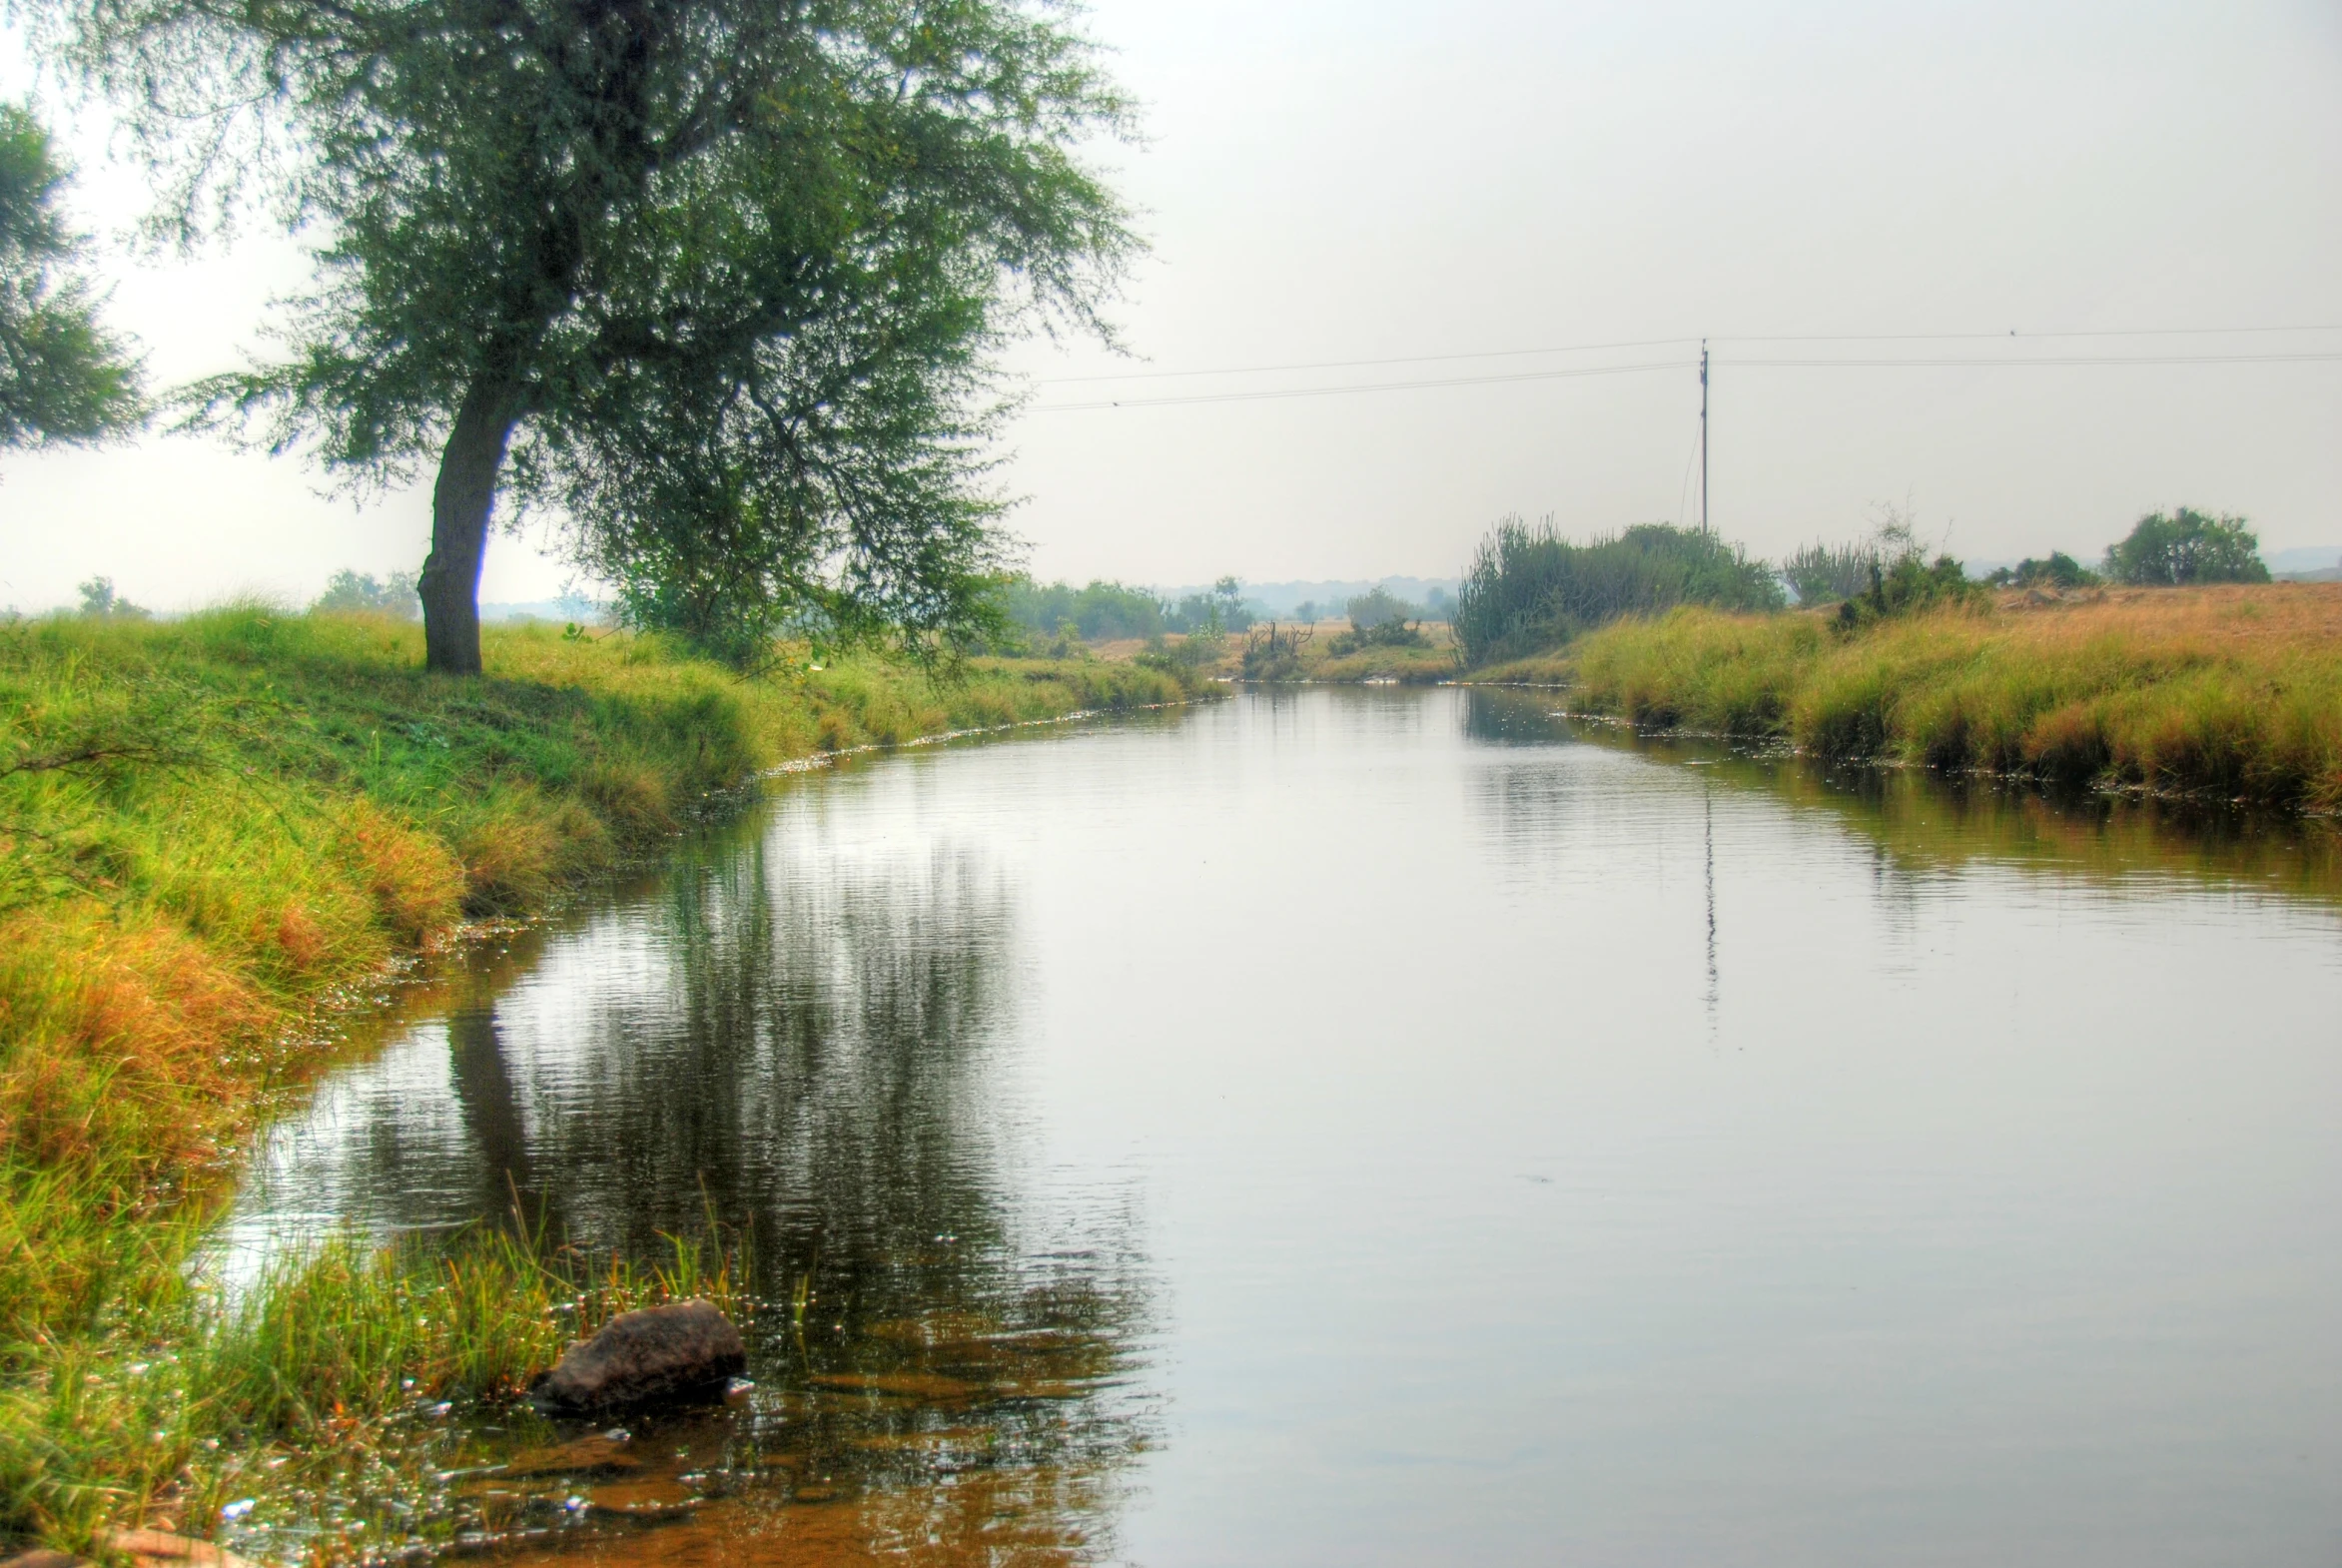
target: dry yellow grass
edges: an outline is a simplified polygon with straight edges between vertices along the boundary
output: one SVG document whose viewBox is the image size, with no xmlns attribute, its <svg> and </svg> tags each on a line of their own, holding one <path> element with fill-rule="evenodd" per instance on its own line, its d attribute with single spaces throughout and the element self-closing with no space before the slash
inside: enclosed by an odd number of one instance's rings
<svg viewBox="0 0 2342 1568">
<path fill-rule="evenodd" d="M 1685 609 L 1658 620 L 1617 622 L 1550 657 L 1477 672 L 1477 680 L 1566 680 L 1584 709 L 1619 713 L 1643 725 L 1784 738 L 1825 756 L 1881 758 L 2311 810 L 2342 810 L 2342 584 L 2271 585 L 2007 595 L 1991 609 L 1957 609 L 1888 620 L 1847 636 L 1818 615 L 1737 616 Z"/>
</svg>

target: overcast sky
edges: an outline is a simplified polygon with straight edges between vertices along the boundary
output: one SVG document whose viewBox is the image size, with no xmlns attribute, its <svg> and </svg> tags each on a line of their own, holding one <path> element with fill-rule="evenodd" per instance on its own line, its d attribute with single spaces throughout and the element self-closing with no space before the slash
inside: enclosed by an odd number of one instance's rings
<svg viewBox="0 0 2342 1568">
<path fill-rule="evenodd" d="M 1697 339 L 1714 338 L 1712 503 L 1715 526 L 1764 554 L 1860 532 L 1875 502 L 1909 500 L 1925 527 L 1969 558 L 2100 549 L 2142 511 L 2182 502 L 2250 515 L 2269 549 L 2342 542 L 2342 360 L 2146 365 L 1757 366 L 1759 359 L 2050 359 L 2342 354 L 2342 330 L 2207 336 L 1754 342 L 1844 336 L 2342 327 L 2342 8 L 2332 0 L 1994 4 L 1371 3 L 1367 0 L 1105 0 L 1088 19 L 1146 108 L 1147 144 L 1109 152 L 1154 246 L 1118 314 L 1137 362 L 1076 346 L 1020 349 L 1033 405 L 1013 430 L 1014 523 L 1042 574 L 1155 582 L 1455 573 L 1495 517 L 1551 514 L 1574 534 L 1696 514 Z M 338 500 L 302 464 L 159 435 L 125 448 L 0 458 L 0 604 L 44 607 L 101 571 L 137 601 L 177 608 L 249 588 L 306 598 L 339 565 L 378 571 L 419 564 L 428 529 L 425 491 Z M 115 320 L 140 339 L 163 383 L 233 366 L 304 268 L 291 245 L 265 237 L 185 263 L 105 249 Z M 138 211 L 138 180 L 108 160 L 102 119 L 70 121 L 82 223 L 110 233 Z M 521 538 L 492 545 L 484 597 L 538 598 L 568 576 Z M 1403 383 L 1469 385 L 1170 403 L 1150 399 Z M 0 93 L 21 94 L 34 80 L 13 38 L 0 39 Z M 1546 372 L 1663 366 L 1565 379 Z"/>
</svg>

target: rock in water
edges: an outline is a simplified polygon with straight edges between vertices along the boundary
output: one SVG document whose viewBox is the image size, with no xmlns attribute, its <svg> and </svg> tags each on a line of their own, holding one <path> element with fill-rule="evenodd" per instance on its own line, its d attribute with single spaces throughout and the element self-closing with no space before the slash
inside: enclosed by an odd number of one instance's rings
<svg viewBox="0 0 2342 1568">
<path fill-rule="evenodd" d="M 618 1314 L 590 1338 L 570 1347 L 552 1371 L 540 1375 L 530 1386 L 531 1401 L 548 1414 L 579 1413 L 610 1407 L 717 1393 L 746 1367 L 745 1347 L 736 1328 L 715 1306 L 701 1299 Z"/>
</svg>

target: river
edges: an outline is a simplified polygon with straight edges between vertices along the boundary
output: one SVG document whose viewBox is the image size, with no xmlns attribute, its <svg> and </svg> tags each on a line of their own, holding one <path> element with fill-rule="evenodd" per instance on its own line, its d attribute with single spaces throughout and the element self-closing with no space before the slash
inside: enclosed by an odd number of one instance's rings
<svg viewBox="0 0 2342 1568">
<path fill-rule="evenodd" d="M 1546 692 L 1310 688 L 1005 741 L 911 749 L 791 777 L 651 876 L 470 955 L 415 995 L 384 1040 L 260 1142 L 223 1246 L 246 1261 L 336 1227 L 428 1232 L 522 1210 L 580 1247 L 648 1252 L 712 1219 L 749 1243 L 758 1295 L 749 1389 L 724 1409 L 630 1428 L 470 1433 L 563 1456 L 448 1481 L 448 1528 L 512 1530 L 509 1559 L 622 1563 L 1651 1564 L 2304 1564 L 2342 1563 L 2342 859 L 2325 827 L 2176 821 L 2137 805 L 2043 800 L 1887 771 L 1827 778 L 1798 763 L 1578 727 Z"/>
</svg>

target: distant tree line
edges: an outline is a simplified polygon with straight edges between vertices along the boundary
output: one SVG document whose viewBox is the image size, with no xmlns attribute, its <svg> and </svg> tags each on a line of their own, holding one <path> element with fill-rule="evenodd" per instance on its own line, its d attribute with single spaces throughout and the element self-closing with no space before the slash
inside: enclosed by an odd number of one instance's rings
<svg viewBox="0 0 2342 1568">
<path fill-rule="evenodd" d="M 1212 636 L 1244 632 L 1262 617 L 1244 600 L 1239 580 L 1222 576 L 1211 588 L 1174 598 L 1159 597 L 1152 590 L 1115 581 L 1095 579 L 1080 588 L 1066 582 L 1045 583 L 1021 572 L 999 580 L 996 605 L 1007 625 L 1026 635 L 1009 640 L 1028 644 L 1034 634 L 1044 638 L 1072 637 L 1087 642 L 1160 637 L 1169 634 Z"/>
<path fill-rule="evenodd" d="M 326 590 L 310 607 L 317 612 L 376 612 L 410 621 L 418 618 L 422 610 L 417 590 L 417 573 L 393 569 L 385 581 L 346 567 L 330 577 Z"/>
<path fill-rule="evenodd" d="M 1775 567 L 1702 530 L 1650 523 L 1578 544 L 1561 536 L 1550 517 L 1534 528 L 1511 516 L 1499 522 L 1478 548 L 1459 592 L 1453 623 L 1465 661 L 1476 664 L 1541 651 L 1621 616 L 1657 614 L 1684 603 L 1757 613 L 1785 608 L 1790 593 L 1805 607 L 1831 607 L 1841 628 L 1977 599 L 1987 585 L 2071 589 L 2100 583 L 2170 586 L 2271 580 L 2246 518 L 2182 508 L 2142 516 L 2126 537 L 2108 548 L 2096 572 L 2060 550 L 1999 569 L 1977 583 L 1950 553 L 1929 549 L 1908 511 L 1889 506 L 1862 540 L 1802 546 Z"/>
</svg>

